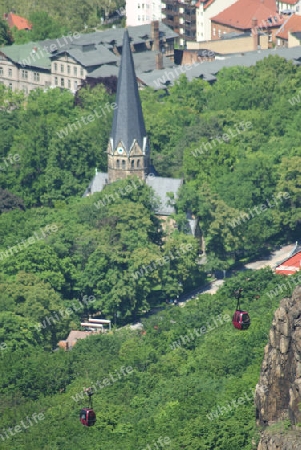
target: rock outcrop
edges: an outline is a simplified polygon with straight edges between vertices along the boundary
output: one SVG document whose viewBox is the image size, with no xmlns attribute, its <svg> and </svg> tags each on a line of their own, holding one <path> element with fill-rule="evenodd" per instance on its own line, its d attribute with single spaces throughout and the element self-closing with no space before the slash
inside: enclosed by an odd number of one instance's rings
<svg viewBox="0 0 301 450">
<path fill-rule="evenodd" d="M 265 426 L 271 425 L 282 420 L 289 419 L 295 430 L 279 433 L 273 433 L 269 428 L 263 433 L 258 450 L 301 450 L 301 429 L 295 425 L 301 424 L 301 286 L 294 290 L 292 297 L 283 299 L 275 313 L 269 336 L 269 342 L 266 347 L 259 382 L 256 387 L 255 399 L 257 424 Z"/>
<path fill-rule="evenodd" d="M 277 433 L 272 435 L 264 434 L 263 435 L 259 444 L 258 450 L 301 450 L 301 432 L 295 431 L 291 431 L 286 433 Z"/>
</svg>

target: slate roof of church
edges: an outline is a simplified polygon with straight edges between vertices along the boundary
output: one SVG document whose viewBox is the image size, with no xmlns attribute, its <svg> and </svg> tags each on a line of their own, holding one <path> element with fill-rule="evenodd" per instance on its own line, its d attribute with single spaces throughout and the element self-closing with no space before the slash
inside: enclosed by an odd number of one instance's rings
<svg viewBox="0 0 301 450">
<path fill-rule="evenodd" d="M 155 194 L 159 197 L 161 203 L 159 207 L 155 212 L 159 215 L 168 216 L 175 212 L 173 204 L 174 202 L 169 199 L 168 193 L 173 193 L 176 201 L 177 195 L 179 189 L 183 183 L 183 179 L 168 178 L 164 177 L 148 176 L 146 179 L 146 184 L 155 190 Z"/>
<path fill-rule="evenodd" d="M 141 148 L 143 148 L 143 138 L 146 137 L 146 132 L 134 66 L 133 58 L 130 46 L 129 34 L 126 30 L 124 34 L 122 56 L 118 78 L 116 102 L 118 107 L 114 111 L 113 125 L 111 135 L 114 147 L 118 144 L 119 140 L 123 142 L 128 153 L 134 140 L 137 140 Z M 183 183 L 182 179 L 167 178 L 157 176 L 156 172 L 152 166 L 149 166 L 150 173 L 146 178 L 146 184 L 152 188 L 160 201 L 156 214 L 164 216 L 168 216 L 175 212 L 174 206 L 167 193 L 172 193 L 176 201 L 178 190 Z M 108 173 L 97 172 L 86 191 L 84 196 L 90 195 L 96 192 L 101 192 L 108 183 Z"/>
<path fill-rule="evenodd" d="M 113 147 L 115 149 L 119 141 L 122 141 L 128 154 L 135 139 L 142 150 L 143 146 L 143 140 L 146 136 L 146 132 L 142 110 L 138 89 L 135 72 L 128 31 L 126 30 L 124 34 L 122 50 L 122 58 L 118 77 L 116 101 L 118 106 L 114 111 L 113 123 L 112 127 L 111 136 L 113 140 Z"/>
<path fill-rule="evenodd" d="M 108 173 L 98 172 L 94 177 L 86 190 L 84 196 L 91 195 L 97 192 L 101 192 L 106 184 L 108 184 Z"/>
</svg>

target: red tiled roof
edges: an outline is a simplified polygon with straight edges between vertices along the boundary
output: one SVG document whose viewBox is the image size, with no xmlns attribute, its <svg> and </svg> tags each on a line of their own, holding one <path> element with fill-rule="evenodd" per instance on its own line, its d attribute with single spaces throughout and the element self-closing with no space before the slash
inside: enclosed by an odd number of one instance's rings
<svg viewBox="0 0 301 450">
<path fill-rule="evenodd" d="M 301 252 L 298 252 L 293 256 L 289 258 L 278 266 L 276 268 L 276 273 L 280 274 L 287 275 L 293 274 L 297 272 L 301 269 Z"/>
<path fill-rule="evenodd" d="M 258 27 L 270 28 L 271 27 L 279 26 L 284 23 L 284 19 L 278 15 L 275 0 L 238 0 L 238 1 L 217 15 L 211 18 L 211 20 L 220 24 L 243 30 L 252 29 L 252 20 L 257 18 Z M 266 21 L 270 18 L 275 18 L 272 24 Z"/>
<path fill-rule="evenodd" d="M 14 14 L 12 13 L 8 13 L 10 14 L 4 15 L 4 17 L 7 21 L 10 28 L 16 27 L 18 30 L 27 29 L 32 29 L 32 26 L 29 21 L 22 17 Z"/>
<path fill-rule="evenodd" d="M 288 40 L 288 32 L 300 32 L 301 30 L 301 16 L 298 16 L 294 14 L 295 15 L 290 16 L 282 26 L 278 32 L 276 36 L 276 37 Z"/>
</svg>

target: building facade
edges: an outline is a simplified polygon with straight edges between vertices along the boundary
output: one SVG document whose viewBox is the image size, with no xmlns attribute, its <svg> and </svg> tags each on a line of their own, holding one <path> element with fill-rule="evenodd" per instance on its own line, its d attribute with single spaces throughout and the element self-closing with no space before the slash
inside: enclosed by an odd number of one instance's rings
<svg viewBox="0 0 301 450">
<path fill-rule="evenodd" d="M 165 16 L 164 23 L 170 27 L 179 34 L 180 38 L 179 42 L 181 46 L 188 42 L 194 41 L 199 42 L 211 40 L 211 18 L 230 6 L 238 0 L 173 0 L 161 0 L 164 4 L 162 11 Z"/>
<path fill-rule="evenodd" d="M 276 0 L 254 0 L 251 2 L 248 0 L 237 0 L 237 1 L 217 15 L 211 18 L 211 39 L 214 40 L 220 39 L 224 34 L 233 33 L 239 33 L 243 32 L 248 33 L 253 33 L 253 29 L 257 29 L 257 33 L 265 33 L 268 37 L 269 47 L 272 48 L 276 43 L 276 35 L 279 29 L 285 21 L 284 17 L 277 12 Z"/>
<path fill-rule="evenodd" d="M 13 90 L 22 90 L 27 93 L 36 88 L 41 88 L 45 89 L 58 87 L 63 89 L 67 89 L 74 93 L 80 88 L 87 79 L 108 78 L 118 75 L 118 68 L 123 47 L 122 43 L 123 29 L 111 29 L 104 32 L 96 32 L 80 36 L 69 36 L 54 40 L 48 40 L 37 43 L 0 47 L 0 83 Z M 164 64 L 170 64 L 168 57 L 173 57 L 174 47 L 174 40 L 178 36 L 163 24 L 153 20 L 151 24 L 130 28 L 131 40 L 130 44 L 135 56 L 135 62 L 142 72 L 154 70 L 157 66 L 158 52 L 164 52 Z"/>
<path fill-rule="evenodd" d="M 211 18 L 218 14 L 236 2 L 237 0 L 201 0 L 197 3 L 196 12 L 196 41 L 199 42 L 204 41 L 211 40 Z"/>
<path fill-rule="evenodd" d="M 150 24 L 152 21 L 157 20 L 162 21 L 162 0 L 126 0 L 126 22 L 127 26 L 136 26 L 146 24 Z"/>
<path fill-rule="evenodd" d="M 162 12 L 165 17 L 162 21 L 174 31 L 179 34 L 179 44 L 184 45 L 186 41 L 196 41 L 196 0 L 163 0 L 163 7 Z"/>
<path fill-rule="evenodd" d="M 300 0 L 290 0 L 278 1 L 276 0 L 276 2 L 279 13 L 288 13 L 288 12 L 300 14 L 301 10 L 300 5 L 301 4 Z"/>
</svg>

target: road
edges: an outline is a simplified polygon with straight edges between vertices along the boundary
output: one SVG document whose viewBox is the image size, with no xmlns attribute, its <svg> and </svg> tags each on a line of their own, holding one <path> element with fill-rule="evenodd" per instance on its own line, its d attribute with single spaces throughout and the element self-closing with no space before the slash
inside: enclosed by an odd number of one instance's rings
<svg viewBox="0 0 301 450">
<path fill-rule="evenodd" d="M 295 244 L 291 244 L 285 246 L 278 250 L 272 253 L 268 259 L 264 260 L 258 260 L 251 263 L 246 264 L 243 270 L 248 269 L 255 270 L 259 270 L 265 267 L 269 267 L 274 268 L 278 263 L 284 259 L 289 256 L 290 252 L 295 248 Z M 189 294 L 185 296 L 181 296 L 181 301 L 179 301 L 179 306 L 184 306 L 186 302 L 192 299 L 197 295 L 206 293 L 207 294 L 215 294 L 220 287 L 224 283 L 224 279 L 216 280 L 204 287 L 197 290 L 193 294 Z"/>
</svg>

